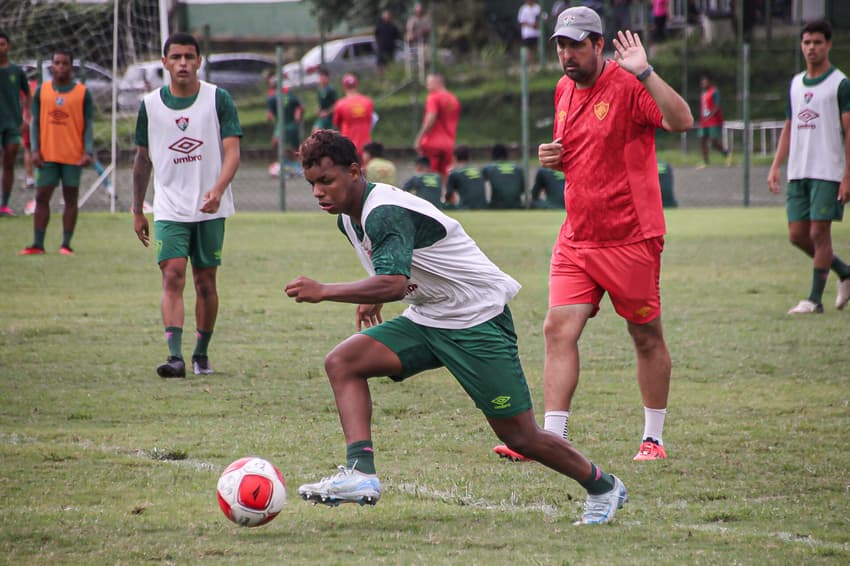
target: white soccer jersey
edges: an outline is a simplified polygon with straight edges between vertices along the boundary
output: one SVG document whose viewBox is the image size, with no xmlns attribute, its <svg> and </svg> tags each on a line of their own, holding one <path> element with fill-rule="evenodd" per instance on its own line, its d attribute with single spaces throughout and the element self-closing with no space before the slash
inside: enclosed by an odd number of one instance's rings
<svg viewBox="0 0 850 566">
<path fill-rule="evenodd" d="M 518 12 L 518 21 L 521 27 L 521 35 L 522 39 L 527 39 L 538 38 L 540 34 L 537 28 L 537 21 L 540 16 L 541 8 L 537 3 L 530 5 L 523 3 Z"/>
<path fill-rule="evenodd" d="M 148 120 L 148 148 L 154 171 L 154 219 L 183 222 L 196 222 L 218 218 L 225 218 L 235 213 L 231 188 L 227 188 L 222 197 L 220 208 L 215 214 L 200 213 L 204 194 L 212 189 L 220 174 L 223 154 L 219 121 L 216 109 L 216 86 L 202 81 L 196 101 L 188 108 L 180 110 L 169 109 L 162 101 L 159 89 L 145 96 L 144 102 Z"/>
<path fill-rule="evenodd" d="M 808 87 L 803 83 L 804 71 L 792 79 L 790 90 L 791 120 L 790 129 L 790 149 L 787 166 L 788 180 L 813 179 L 840 182 L 844 174 L 845 163 L 844 140 L 838 103 L 838 88 L 845 75 L 835 67 L 820 83 Z"/>
<path fill-rule="evenodd" d="M 444 214 L 428 202 L 393 186 L 378 183 L 374 187 L 365 200 L 361 219 L 365 227 L 369 214 L 377 207 L 383 205 L 398 206 L 434 219 L 445 228 L 446 236 L 428 247 L 414 249 L 407 293 L 403 301 L 410 305 L 402 314 L 414 322 L 426 326 L 450 329 L 469 328 L 489 320 L 502 313 L 506 304 L 519 292 L 520 284 L 498 268 L 466 233 L 460 223 Z M 349 216 L 343 214 L 342 222 L 348 238 L 352 242 L 362 264 L 370 275 L 375 275 L 375 270 L 371 261 L 371 243 L 367 233 L 360 241 Z"/>
</svg>

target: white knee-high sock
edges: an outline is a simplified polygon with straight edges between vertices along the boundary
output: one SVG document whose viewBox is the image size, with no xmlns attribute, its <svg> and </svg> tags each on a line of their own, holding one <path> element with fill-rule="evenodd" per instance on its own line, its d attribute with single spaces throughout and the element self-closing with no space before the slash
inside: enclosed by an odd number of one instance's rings
<svg viewBox="0 0 850 566">
<path fill-rule="evenodd" d="M 653 409 L 644 407 L 645 417 L 645 426 L 643 435 L 643 439 L 651 438 L 659 443 L 658 444 L 663 445 L 663 441 L 662 439 L 664 423 L 666 415 L 666 408 L 662 409 Z"/>
<path fill-rule="evenodd" d="M 544 429 L 557 435 L 566 440 L 568 437 L 568 424 L 570 412 L 568 411 L 547 411 L 544 415 Z"/>
</svg>

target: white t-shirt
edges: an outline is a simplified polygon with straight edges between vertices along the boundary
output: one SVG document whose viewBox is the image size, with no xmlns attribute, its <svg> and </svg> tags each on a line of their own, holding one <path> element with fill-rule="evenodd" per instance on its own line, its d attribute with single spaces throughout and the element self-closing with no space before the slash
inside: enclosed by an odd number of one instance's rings
<svg viewBox="0 0 850 566">
<path fill-rule="evenodd" d="M 538 18 L 540 17 L 541 7 L 535 3 L 530 5 L 525 2 L 520 8 L 518 14 L 518 21 L 521 27 L 521 35 L 522 39 L 534 39 L 539 38 L 540 34 L 538 26 Z"/>
</svg>

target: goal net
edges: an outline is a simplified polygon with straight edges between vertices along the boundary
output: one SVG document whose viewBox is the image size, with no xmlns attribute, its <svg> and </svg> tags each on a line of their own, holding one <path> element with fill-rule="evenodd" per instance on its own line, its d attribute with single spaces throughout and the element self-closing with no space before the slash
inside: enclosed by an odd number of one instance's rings
<svg viewBox="0 0 850 566">
<path fill-rule="evenodd" d="M 55 49 L 70 49 L 74 58 L 74 75 L 77 80 L 86 84 L 96 106 L 94 135 L 97 160 L 94 167 L 85 169 L 82 180 L 80 204 L 88 209 L 113 210 L 118 206 L 126 210 L 130 204 L 130 179 L 117 179 L 111 165 L 128 158 L 126 148 L 132 148 L 136 106 L 123 107 L 119 102 L 122 91 L 122 75 L 129 65 L 159 59 L 161 46 L 160 3 L 169 4 L 168 0 L 0 0 L 0 27 L 11 39 L 10 61 L 24 68 L 33 83 L 49 77 L 49 64 Z M 34 197 L 22 190 L 14 190 L 12 204 L 24 209 L 22 201 Z M 16 169 L 16 176 L 23 175 L 24 169 L 20 164 Z"/>
</svg>

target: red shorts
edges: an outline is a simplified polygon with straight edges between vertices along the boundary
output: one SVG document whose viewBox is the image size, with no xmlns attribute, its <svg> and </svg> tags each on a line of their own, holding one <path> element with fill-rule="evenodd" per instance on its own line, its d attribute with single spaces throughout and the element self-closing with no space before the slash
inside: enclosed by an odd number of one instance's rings
<svg viewBox="0 0 850 566">
<path fill-rule="evenodd" d="M 598 312 L 601 298 L 607 292 L 617 313 L 628 321 L 638 324 L 649 323 L 661 314 L 660 287 L 661 255 L 665 239 L 660 236 L 628 245 L 596 248 L 576 248 L 557 241 L 553 250 L 550 266 L 549 291 L 549 307 L 591 303 L 594 307 L 593 316 Z"/>
<path fill-rule="evenodd" d="M 427 148 L 423 147 L 421 150 L 422 155 L 429 157 L 431 170 L 438 173 L 444 178 L 447 176 L 453 162 L 453 149 Z"/>
<path fill-rule="evenodd" d="M 30 129 L 28 126 L 22 125 L 21 130 L 22 144 L 25 149 L 29 150 L 31 145 L 30 140 Z"/>
</svg>

